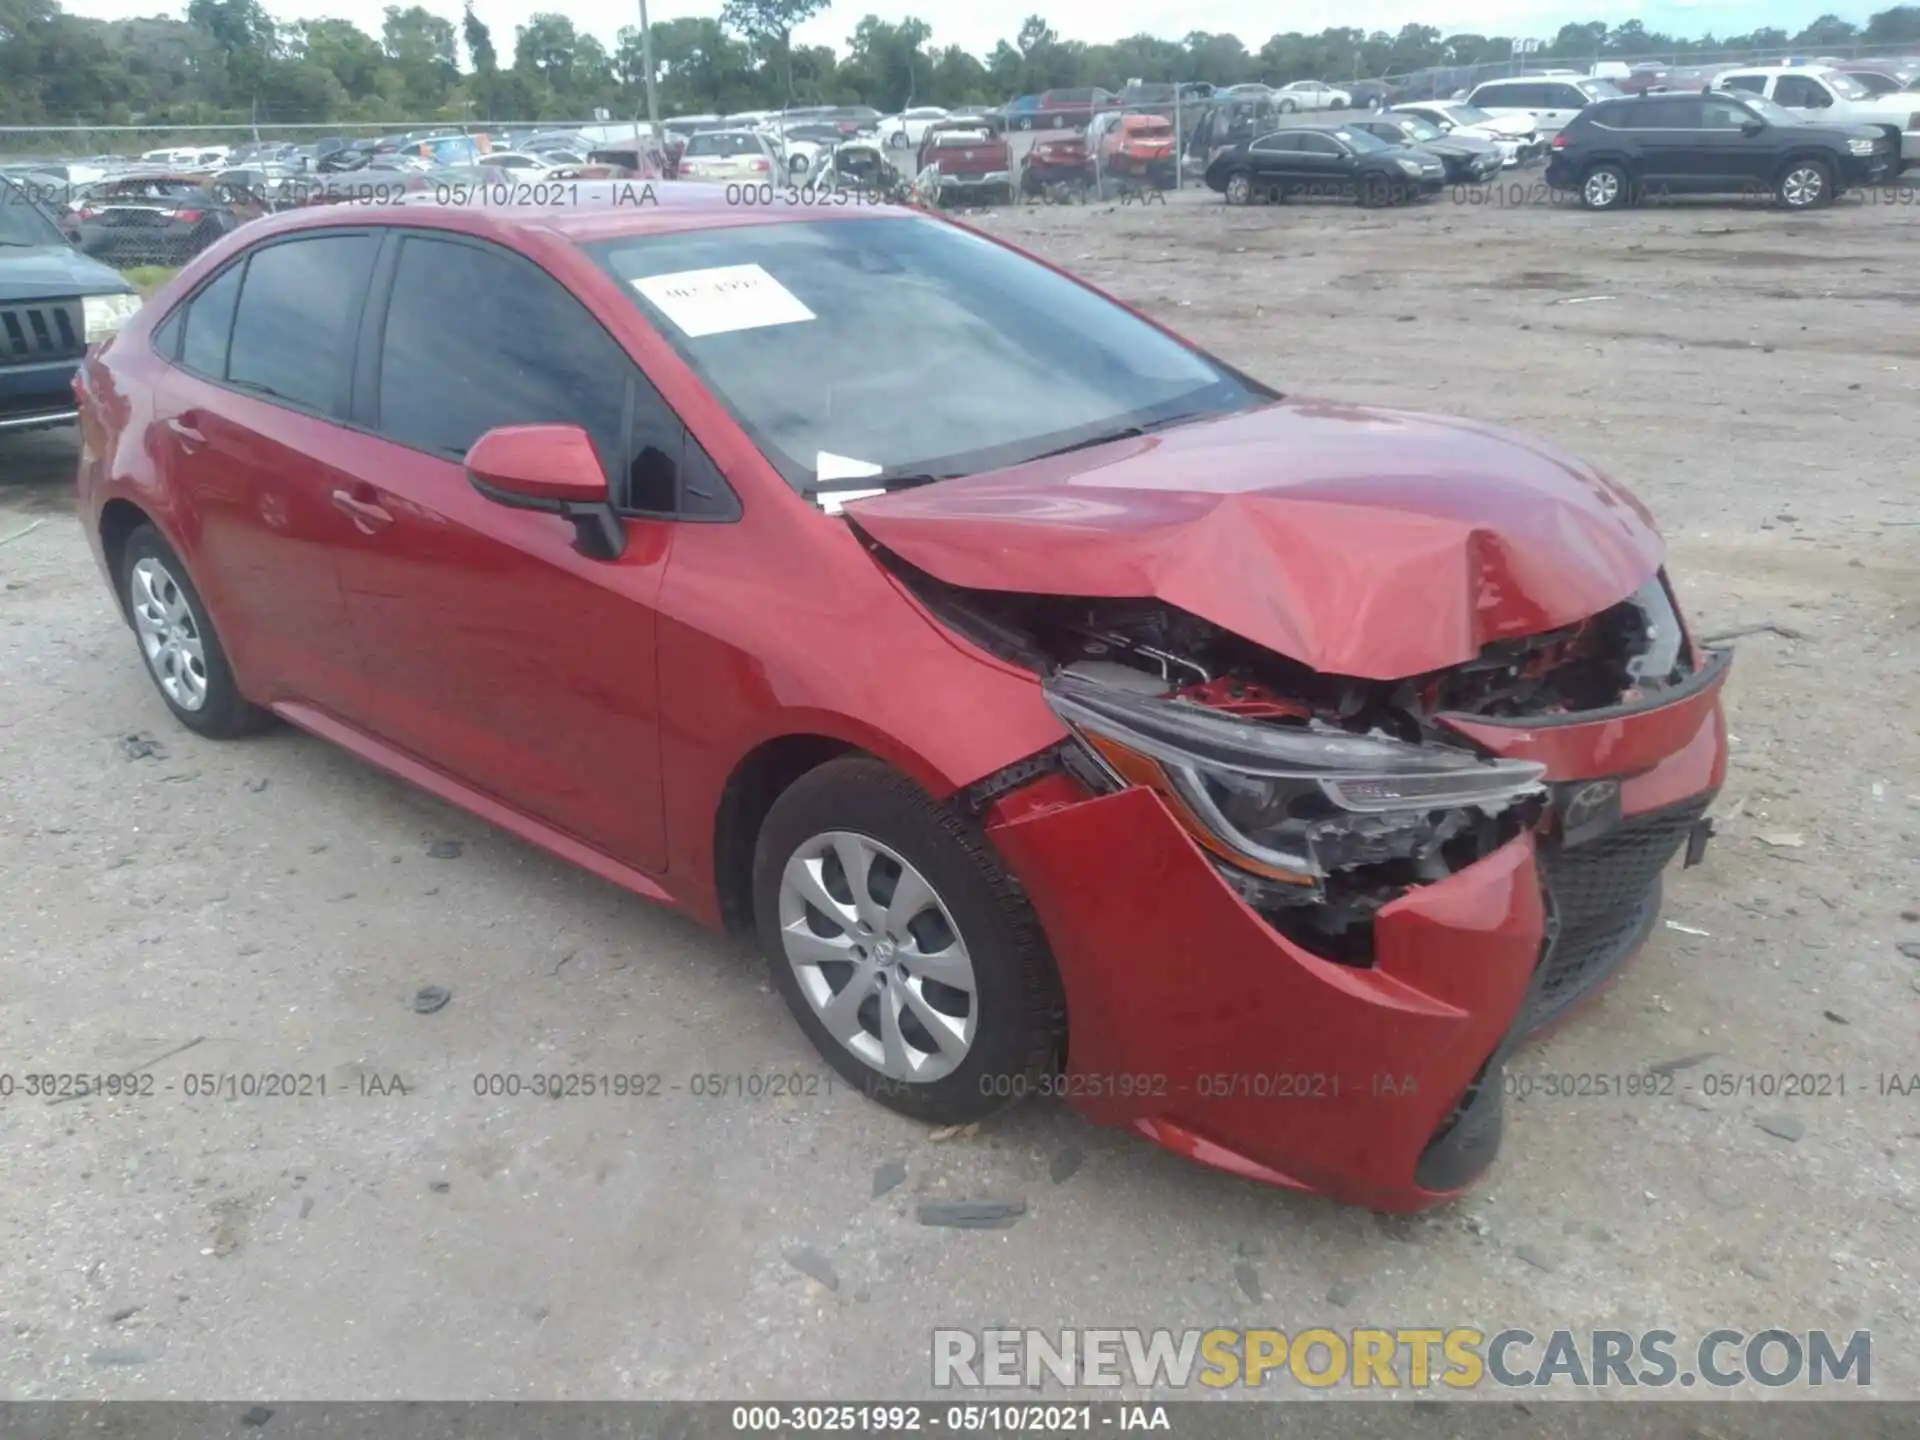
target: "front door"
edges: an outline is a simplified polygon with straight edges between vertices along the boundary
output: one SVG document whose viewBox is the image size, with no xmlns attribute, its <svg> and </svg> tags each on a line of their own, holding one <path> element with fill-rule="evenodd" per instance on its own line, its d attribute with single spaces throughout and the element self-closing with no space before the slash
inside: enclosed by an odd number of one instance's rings
<svg viewBox="0 0 1920 1440">
<path fill-rule="evenodd" d="M 561 285 L 529 260 L 480 241 L 408 232 L 376 275 L 355 393 L 356 416 L 368 432 L 342 448 L 338 464 L 351 475 L 342 500 L 360 518 L 361 532 L 342 560 L 341 578 L 369 683 L 366 728 L 472 785 L 640 870 L 662 871 L 666 853 L 661 797 L 655 608 L 671 540 L 671 521 L 629 518 L 625 554 L 609 562 L 576 552 L 572 523 L 554 515 L 507 508 L 485 498 L 469 484 L 461 458 L 482 432 L 504 424 L 576 423 L 594 437 L 616 498 L 626 494 L 628 458 L 651 446 L 678 455 L 680 425 L 615 341 Z"/>
</svg>

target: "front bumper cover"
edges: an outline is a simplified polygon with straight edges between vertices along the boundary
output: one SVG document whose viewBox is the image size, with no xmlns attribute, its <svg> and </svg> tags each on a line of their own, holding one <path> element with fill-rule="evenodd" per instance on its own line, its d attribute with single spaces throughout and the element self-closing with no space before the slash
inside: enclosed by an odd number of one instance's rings
<svg viewBox="0 0 1920 1440">
<path fill-rule="evenodd" d="M 1459 721 L 1456 729 L 1488 732 L 1498 752 L 1546 761 L 1553 781 L 1618 778 L 1622 822 L 1611 843 L 1582 855 L 1553 834 L 1524 833 L 1480 861 L 1390 901 L 1374 920 L 1374 965 L 1362 969 L 1321 958 L 1282 936 L 1239 898 L 1155 793 L 1139 789 L 1008 813 L 989 832 L 1026 889 L 1052 944 L 1070 1015 L 1066 1094 L 1092 1120 L 1128 1126 L 1179 1153 L 1230 1172 L 1387 1211 L 1416 1211 L 1453 1197 L 1489 1164 L 1499 1143 L 1500 1063 L 1513 1047 L 1599 986 L 1641 945 L 1658 907 L 1658 874 L 1723 780 L 1726 751 L 1719 692 L 1727 667 L 1713 662 L 1671 702 L 1613 712 L 1583 723 L 1527 725 Z M 1587 927 L 1570 939 L 1569 911 Z"/>
</svg>

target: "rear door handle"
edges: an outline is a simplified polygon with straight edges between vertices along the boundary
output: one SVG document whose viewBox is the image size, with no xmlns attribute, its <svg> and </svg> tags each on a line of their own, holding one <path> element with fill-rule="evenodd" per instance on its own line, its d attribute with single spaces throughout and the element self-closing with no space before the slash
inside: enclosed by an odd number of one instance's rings
<svg viewBox="0 0 1920 1440">
<path fill-rule="evenodd" d="M 189 451 L 205 443 L 205 435 L 193 424 L 197 417 L 191 412 L 180 416 L 171 417 L 165 422 L 167 426 L 183 443 L 183 448 Z"/>
<path fill-rule="evenodd" d="M 336 490 L 331 493 L 331 500 L 335 508 L 350 517 L 363 534 L 372 534 L 384 529 L 393 523 L 394 517 L 377 503 L 359 499 L 346 490 Z"/>
</svg>

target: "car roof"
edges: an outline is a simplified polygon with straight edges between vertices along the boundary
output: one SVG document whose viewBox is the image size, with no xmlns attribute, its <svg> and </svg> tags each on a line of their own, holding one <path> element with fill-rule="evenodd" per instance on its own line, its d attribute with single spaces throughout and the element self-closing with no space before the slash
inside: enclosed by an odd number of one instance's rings
<svg viewBox="0 0 1920 1440">
<path fill-rule="evenodd" d="M 430 187 L 385 204 L 354 206 L 350 217 L 322 208 L 299 208 L 252 221 L 244 233 L 260 239 L 305 230 L 367 225 L 414 225 L 471 234 L 518 248 L 518 242 L 532 236 L 549 236 L 577 246 L 630 236 L 787 223 L 860 221 L 923 214 L 915 208 L 885 204 L 826 209 L 816 206 L 753 208 L 727 203 L 723 187 L 635 179 L 572 181 L 578 200 L 565 206 L 476 202 L 470 197 L 442 204 Z"/>
</svg>

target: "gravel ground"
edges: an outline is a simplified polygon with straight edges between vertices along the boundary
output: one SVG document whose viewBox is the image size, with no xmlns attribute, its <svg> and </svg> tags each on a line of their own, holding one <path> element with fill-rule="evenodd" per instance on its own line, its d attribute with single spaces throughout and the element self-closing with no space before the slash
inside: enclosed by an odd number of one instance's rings
<svg viewBox="0 0 1920 1440">
<path fill-rule="evenodd" d="M 845 1092 L 775 1100 L 695 1097 L 694 1075 L 781 1071 L 826 1077 L 749 955 L 287 729 L 216 746 L 169 723 L 70 516 L 71 435 L 0 439 L 0 905 L 0 1072 L 145 1070 L 156 1086 L 145 1098 L 0 1101 L 0 1391 L 14 1397 L 538 1398 L 914 1395 L 927 1391 L 933 1325 L 1418 1325 L 1872 1329 L 1875 1395 L 1920 1396 L 1920 1097 L 1884 1089 L 1920 1069 L 1920 666 L 1920 329 L 1911 256 L 1920 209 L 1887 194 L 1805 218 L 1739 206 L 1670 207 L 1599 218 L 1539 203 L 1434 203 L 1403 213 L 1300 204 L 1238 211 L 1191 193 L 1169 203 L 1001 210 L 975 221 L 1089 277 L 1270 382 L 1335 398 L 1456 412 L 1541 433 L 1629 481 L 1662 520 L 1684 604 L 1703 633 L 1749 628 L 1728 691 L 1734 760 L 1707 864 L 1670 877 L 1667 925 L 1617 986 L 1517 1063 L 1521 1074 L 1616 1072 L 1687 1060 L 1673 1098 L 1516 1100 L 1497 1168 L 1462 1204 L 1397 1221 L 1228 1179 L 1042 1104 L 945 1139 Z M 479 1098 L 475 1074 L 550 1070 L 661 1074 L 665 1090 L 646 1100 Z M 325 1076 L 326 1099 L 190 1098 L 190 1075 L 270 1071 Z M 920 1225 L 915 1206 L 935 1197 L 1026 1201 L 1012 1228 L 963 1232 Z M 1846 1095 L 1707 1094 L 1711 1076 L 1844 1075 Z M 416 1013 L 422 986 L 451 991 L 444 1009 Z"/>
</svg>

